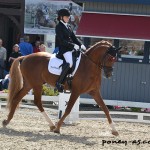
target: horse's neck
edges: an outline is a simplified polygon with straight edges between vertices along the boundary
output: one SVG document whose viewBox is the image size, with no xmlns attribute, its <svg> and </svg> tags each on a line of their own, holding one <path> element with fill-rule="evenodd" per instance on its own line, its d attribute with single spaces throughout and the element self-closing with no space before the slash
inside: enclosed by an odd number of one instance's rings
<svg viewBox="0 0 150 150">
<path fill-rule="evenodd" d="M 86 54 L 93 62 L 98 63 L 103 57 L 106 52 L 106 47 L 99 45 L 101 46 L 92 47 L 91 50 L 90 48 Z"/>
</svg>

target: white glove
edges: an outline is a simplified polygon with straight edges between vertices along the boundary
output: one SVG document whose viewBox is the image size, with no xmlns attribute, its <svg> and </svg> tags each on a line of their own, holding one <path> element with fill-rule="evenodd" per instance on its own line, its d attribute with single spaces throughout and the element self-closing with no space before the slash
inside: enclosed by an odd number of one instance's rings
<svg viewBox="0 0 150 150">
<path fill-rule="evenodd" d="M 75 50 L 79 50 L 79 46 L 76 44 L 75 43 L 74 48 Z"/>
<path fill-rule="evenodd" d="M 81 48 L 82 50 L 86 50 L 86 48 L 82 43 Z"/>
</svg>

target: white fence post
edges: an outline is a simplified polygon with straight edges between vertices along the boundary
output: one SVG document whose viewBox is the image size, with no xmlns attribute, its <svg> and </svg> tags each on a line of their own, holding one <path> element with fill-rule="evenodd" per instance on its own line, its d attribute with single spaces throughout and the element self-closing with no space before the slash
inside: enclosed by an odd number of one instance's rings
<svg viewBox="0 0 150 150">
<path fill-rule="evenodd" d="M 65 124 L 71 124 L 76 122 L 79 118 L 79 98 L 78 98 L 71 111 L 71 112 L 64 121 Z M 59 105 L 58 118 L 60 118 L 64 113 L 67 106 L 67 104 L 69 100 L 71 94 L 69 93 L 60 93 L 59 96 Z"/>
</svg>

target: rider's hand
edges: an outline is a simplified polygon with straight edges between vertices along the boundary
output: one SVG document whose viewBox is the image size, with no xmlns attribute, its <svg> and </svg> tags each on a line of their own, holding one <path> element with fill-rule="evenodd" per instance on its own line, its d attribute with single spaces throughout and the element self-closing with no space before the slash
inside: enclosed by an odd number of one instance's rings
<svg viewBox="0 0 150 150">
<path fill-rule="evenodd" d="M 82 43 L 81 48 L 81 49 L 85 51 L 86 49 L 86 48 Z"/>
<path fill-rule="evenodd" d="M 79 46 L 76 44 L 75 43 L 74 48 L 75 50 L 79 50 Z"/>
</svg>

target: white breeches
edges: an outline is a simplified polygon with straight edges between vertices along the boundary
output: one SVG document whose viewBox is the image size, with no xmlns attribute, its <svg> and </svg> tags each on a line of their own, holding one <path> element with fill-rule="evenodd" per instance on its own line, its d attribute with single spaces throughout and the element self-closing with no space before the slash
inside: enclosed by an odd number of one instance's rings
<svg viewBox="0 0 150 150">
<path fill-rule="evenodd" d="M 63 54 L 63 55 L 66 61 L 66 62 L 70 64 L 70 68 L 71 68 L 73 64 L 72 53 L 73 52 L 69 51 Z"/>
</svg>

